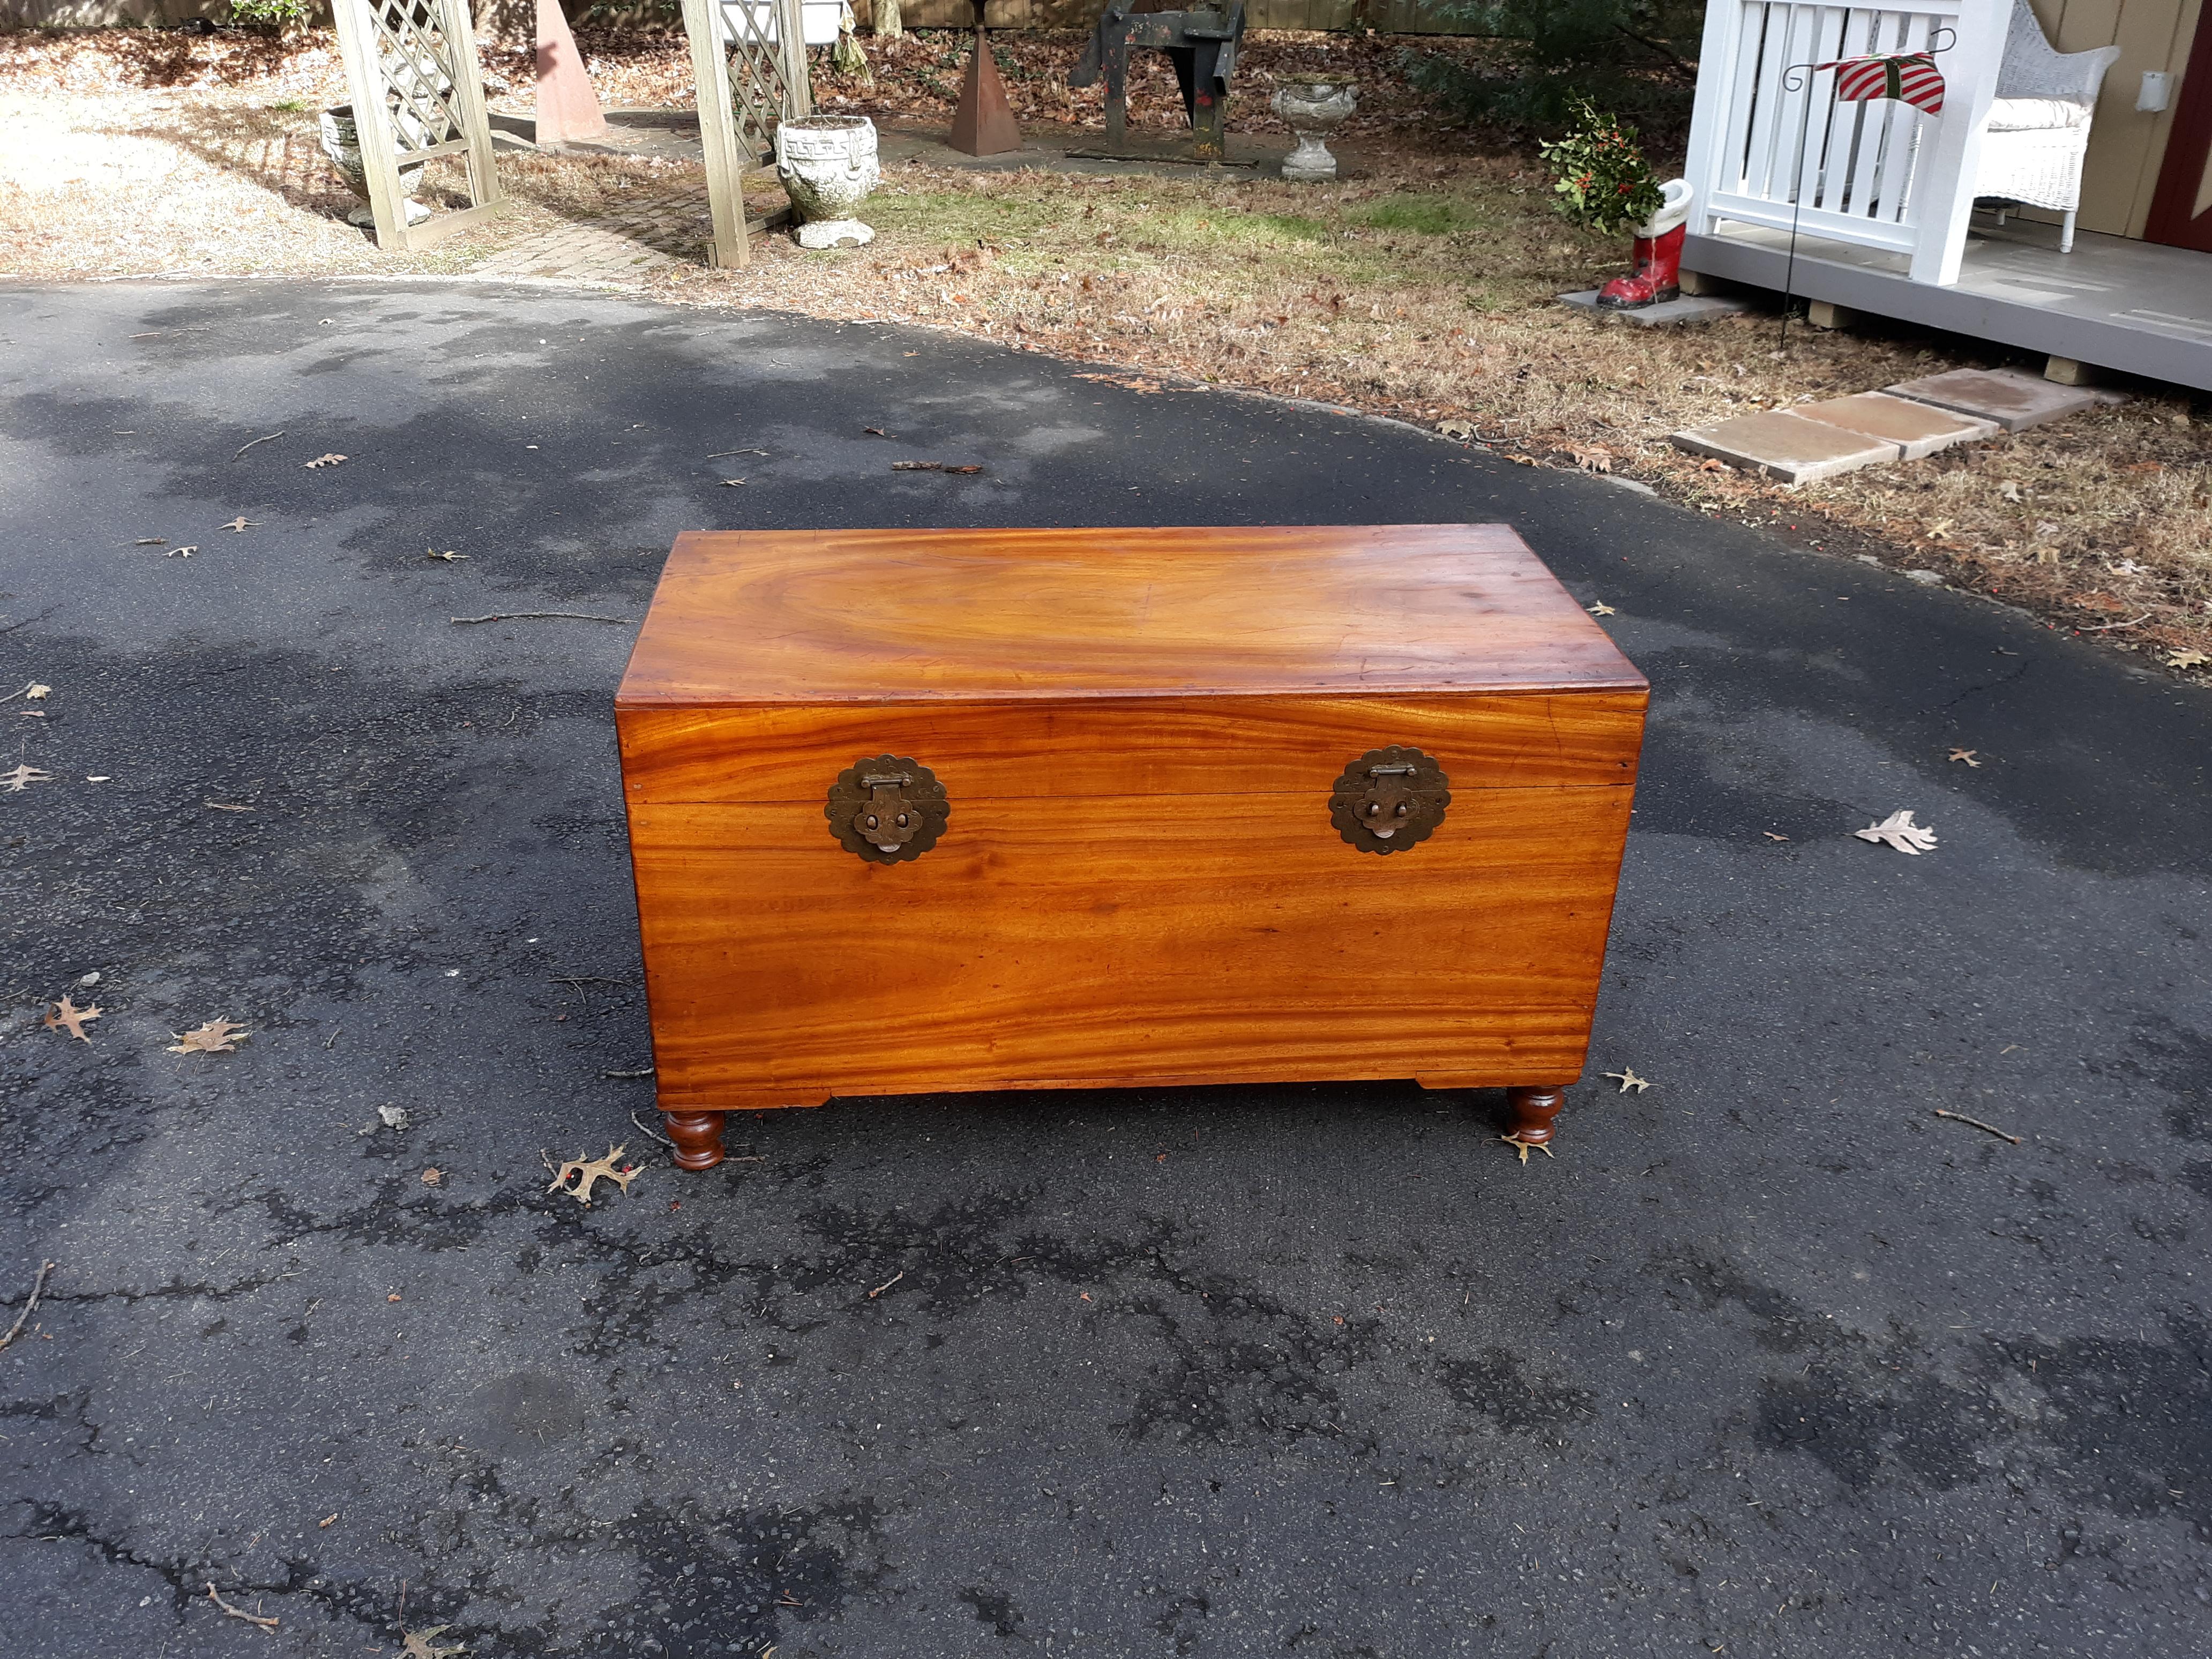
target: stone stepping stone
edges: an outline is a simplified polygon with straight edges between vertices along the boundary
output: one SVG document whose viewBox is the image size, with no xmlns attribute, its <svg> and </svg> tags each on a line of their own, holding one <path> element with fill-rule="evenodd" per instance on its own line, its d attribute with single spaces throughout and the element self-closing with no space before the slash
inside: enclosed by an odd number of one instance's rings
<svg viewBox="0 0 2212 1659">
<path fill-rule="evenodd" d="M 1854 395 L 1808 405 L 1796 405 L 1789 412 L 1802 418 L 1896 445 L 1901 459 L 1917 459 L 1960 442 L 1985 441 L 2000 429 L 1993 422 L 1938 406 L 1876 392 Z"/>
<path fill-rule="evenodd" d="M 1797 412 L 1769 411 L 1740 416 L 1671 434 L 1670 442 L 1686 452 L 1716 458 L 1741 470 L 1762 473 L 1793 486 L 1899 459 L 1899 443 L 1802 416 Z"/>
<path fill-rule="evenodd" d="M 1709 323 L 1747 310 L 1747 302 L 1722 296 L 1682 295 L 1674 300 L 1642 307 L 1625 309 L 1598 307 L 1599 289 L 1558 295 L 1559 302 L 1601 319 L 1624 320 L 1646 328 Z"/>
<path fill-rule="evenodd" d="M 2100 401 L 2094 392 L 2067 386 L 2013 369 L 1958 369 L 1885 387 L 1890 394 L 1986 420 L 2013 434 L 2075 413 Z"/>
</svg>

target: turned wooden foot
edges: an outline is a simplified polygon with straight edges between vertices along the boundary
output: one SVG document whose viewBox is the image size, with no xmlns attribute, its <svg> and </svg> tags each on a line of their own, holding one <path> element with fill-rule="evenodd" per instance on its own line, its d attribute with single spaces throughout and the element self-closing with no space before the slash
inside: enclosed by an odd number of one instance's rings
<svg viewBox="0 0 2212 1659">
<path fill-rule="evenodd" d="M 673 1161 L 678 1168 L 689 1170 L 703 1170 L 720 1164 L 725 1157 L 722 1144 L 724 1114 L 718 1112 L 662 1112 L 665 1129 L 677 1151 Z"/>
<path fill-rule="evenodd" d="M 1540 1146 L 1550 1141 L 1554 1134 L 1553 1122 L 1563 1105 L 1564 1091 L 1558 1087 L 1538 1086 L 1509 1088 L 1506 1095 L 1510 1121 L 1508 1133 L 1515 1139 L 1528 1146 Z"/>
</svg>

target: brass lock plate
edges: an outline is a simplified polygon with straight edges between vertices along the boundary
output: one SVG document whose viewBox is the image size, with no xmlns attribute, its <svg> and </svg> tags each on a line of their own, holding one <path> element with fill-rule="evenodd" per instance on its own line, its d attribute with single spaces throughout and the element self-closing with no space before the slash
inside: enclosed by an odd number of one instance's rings
<svg viewBox="0 0 2212 1659">
<path fill-rule="evenodd" d="M 911 759 L 885 755 L 860 760 L 840 774 L 830 787 L 823 811 L 832 834 L 848 850 L 870 863 L 890 864 L 913 860 L 935 845 L 950 816 L 946 792 L 930 770 Z"/>
<path fill-rule="evenodd" d="M 1436 760 L 1418 749 L 1392 746 L 1369 751 L 1351 763 L 1335 782 L 1329 802 L 1331 817 L 1344 842 L 1361 850 L 1382 854 L 1406 850 L 1430 836 L 1442 823 L 1449 803 L 1449 780 Z"/>
</svg>

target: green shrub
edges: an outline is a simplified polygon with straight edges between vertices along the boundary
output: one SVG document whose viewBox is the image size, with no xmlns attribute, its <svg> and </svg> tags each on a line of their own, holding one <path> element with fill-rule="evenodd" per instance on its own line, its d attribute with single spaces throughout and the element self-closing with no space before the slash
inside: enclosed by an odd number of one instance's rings
<svg viewBox="0 0 2212 1659">
<path fill-rule="evenodd" d="M 1613 115 L 1599 110 L 1584 98 L 1573 103 L 1574 126 L 1559 140 L 1538 145 L 1554 179 L 1555 207 L 1576 223 L 1599 234 L 1615 234 L 1647 220 L 1663 204 L 1660 183 L 1637 140 L 1637 131 Z"/>
<path fill-rule="evenodd" d="M 309 9 L 306 0 L 231 0 L 230 21 L 236 25 L 272 27 L 286 32 L 306 27 L 309 21 Z"/>
</svg>

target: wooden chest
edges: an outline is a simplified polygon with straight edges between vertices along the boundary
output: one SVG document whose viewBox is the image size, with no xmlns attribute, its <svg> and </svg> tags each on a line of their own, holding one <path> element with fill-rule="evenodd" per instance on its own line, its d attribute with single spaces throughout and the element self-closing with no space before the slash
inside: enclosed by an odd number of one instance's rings
<svg viewBox="0 0 2212 1659">
<path fill-rule="evenodd" d="M 1641 746 L 1647 684 L 1512 531 L 1499 526 L 689 533 L 676 542 L 617 696 L 617 719 L 661 1106 L 686 1168 L 718 1161 L 722 1111 L 820 1103 L 831 1097 L 1103 1085 L 1408 1078 L 1431 1087 L 1507 1086 L 1520 1139 L 1538 1143 L 1583 1062 Z"/>
</svg>

